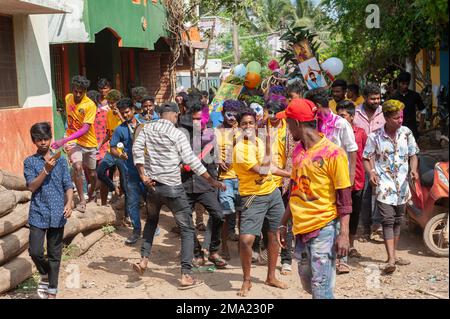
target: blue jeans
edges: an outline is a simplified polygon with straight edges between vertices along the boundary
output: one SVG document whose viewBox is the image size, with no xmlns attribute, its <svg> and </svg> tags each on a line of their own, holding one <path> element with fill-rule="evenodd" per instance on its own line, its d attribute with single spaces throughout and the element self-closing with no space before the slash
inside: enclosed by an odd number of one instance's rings
<svg viewBox="0 0 450 319">
<path fill-rule="evenodd" d="M 337 218 L 321 228 L 318 236 L 309 240 L 304 244 L 298 236 L 296 236 L 295 258 L 298 260 L 298 270 L 303 288 L 314 297 L 312 299 L 334 299 L 334 291 L 336 271 L 336 248 L 335 250 L 336 239 L 339 232 L 339 223 Z"/>
<path fill-rule="evenodd" d="M 114 192 L 115 186 L 111 178 L 105 173 L 109 170 L 116 165 L 119 170 L 120 174 L 120 183 L 122 188 L 124 188 L 126 183 L 125 179 L 126 173 L 123 160 L 114 157 L 108 152 L 100 163 L 97 168 L 97 173 L 98 179 L 107 185 L 109 191 Z"/>
<path fill-rule="evenodd" d="M 240 200 L 238 188 L 238 179 L 237 178 L 233 179 L 226 179 L 221 181 L 226 185 L 227 189 L 224 191 L 219 190 L 219 196 L 218 194 L 219 201 L 222 207 L 222 212 L 227 222 L 228 230 L 229 235 L 236 233 L 236 208 Z"/>
<path fill-rule="evenodd" d="M 126 192 L 126 206 L 133 228 L 133 233 L 141 235 L 140 205 L 141 196 L 145 196 L 142 183 L 139 177 L 132 175 L 127 175 Z"/>
</svg>

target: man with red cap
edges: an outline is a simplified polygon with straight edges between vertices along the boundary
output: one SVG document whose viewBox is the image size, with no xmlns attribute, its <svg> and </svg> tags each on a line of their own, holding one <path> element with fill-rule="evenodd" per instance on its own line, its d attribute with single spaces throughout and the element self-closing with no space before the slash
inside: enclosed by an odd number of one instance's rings
<svg viewBox="0 0 450 319">
<path fill-rule="evenodd" d="M 298 268 L 303 288 L 310 293 L 316 299 L 325 299 L 334 298 L 334 291 L 336 258 L 346 256 L 349 248 L 349 215 L 352 209 L 348 159 L 344 150 L 333 143 L 317 130 L 316 117 L 317 107 L 312 101 L 305 99 L 293 99 L 285 111 L 277 114 L 277 118 L 286 118 L 289 129 L 295 141 L 300 142 L 293 153 L 291 181 L 292 185 L 289 204 L 283 217 L 277 233 L 278 242 L 283 248 L 286 238 L 286 229 L 288 220 L 292 219 L 293 231 L 296 240 L 295 257 L 299 260 Z"/>
</svg>

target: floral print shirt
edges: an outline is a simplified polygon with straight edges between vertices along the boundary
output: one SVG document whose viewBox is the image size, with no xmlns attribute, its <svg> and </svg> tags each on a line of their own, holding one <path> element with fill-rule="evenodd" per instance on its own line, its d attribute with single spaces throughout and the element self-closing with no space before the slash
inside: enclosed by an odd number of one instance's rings
<svg viewBox="0 0 450 319">
<path fill-rule="evenodd" d="M 419 153 L 419 149 L 410 128 L 403 126 L 397 130 L 395 141 L 388 136 L 383 127 L 376 131 L 369 134 L 364 151 L 363 157 L 367 159 L 373 158 L 375 163 L 375 169 L 380 181 L 376 191 L 377 201 L 390 205 L 397 206 L 405 204 L 410 198 L 410 193 L 408 181 L 409 161 L 410 157 Z"/>
</svg>

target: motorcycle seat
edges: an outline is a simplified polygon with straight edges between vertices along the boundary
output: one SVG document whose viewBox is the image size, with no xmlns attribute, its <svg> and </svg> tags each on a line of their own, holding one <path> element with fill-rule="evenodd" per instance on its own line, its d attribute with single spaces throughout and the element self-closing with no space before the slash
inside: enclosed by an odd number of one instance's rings
<svg viewBox="0 0 450 319">
<path fill-rule="evenodd" d="M 433 185 L 434 181 L 434 170 L 435 164 L 439 161 L 433 157 L 426 155 L 422 155 L 424 156 L 419 156 L 419 172 L 421 185 L 425 187 L 430 187 Z"/>
</svg>

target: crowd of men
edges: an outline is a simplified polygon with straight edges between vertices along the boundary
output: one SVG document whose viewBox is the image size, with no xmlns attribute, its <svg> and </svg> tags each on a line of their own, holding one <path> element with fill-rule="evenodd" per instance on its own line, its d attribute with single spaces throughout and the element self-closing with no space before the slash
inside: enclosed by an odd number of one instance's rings
<svg viewBox="0 0 450 319">
<path fill-rule="evenodd" d="M 293 256 L 298 260 L 298 270 L 302 285 L 315 298 L 334 298 L 334 275 L 350 273 L 347 258 L 360 258 L 361 254 L 354 246 L 355 238 L 366 241 L 381 227 L 388 257 L 383 272 L 390 274 L 409 261 L 398 256 L 396 251 L 402 218 L 409 195 L 408 178 L 417 179 L 417 129 L 416 112 L 425 108 L 416 92 L 408 90 L 410 75 L 402 72 L 398 77 L 399 91 L 382 103 L 380 85 L 366 84 L 360 96 L 357 84 L 348 85 L 344 80 L 336 80 L 329 90 L 321 88 L 305 92 L 298 86 L 279 87 L 265 94 L 263 103 L 249 103 L 239 100 L 223 101 L 221 124 L 213 125 L 210 116 L 208 92 L 179 92 L 174 101 L 157 104 L 144 87 L 132 88 L 130 99 L 114 88 L 105 78 L 98 81 L 96 90 L 88 91 L 91 82 L 82 75 L 72 78 L 72 92 L 66 96 L 67 129 L 64 138 L 52 142 L 51 129 L 47 123 L 37 123 L 30 129 L 31 137 L 37 148 L 37 153 L 24 161 L 26 181 L 33 195 L 30 211 L 30 253 L 41 275 L 38 292 L 43 299 L 56 297 L 62 246 L 62 229 L 71 212 L 74 185 L 79 199 L 75 209 L 83 214 L 88 201 L 96 200 L 99 192 L 100 205 L 108 205 L 109 193 L 112 202 L 123 195 L 125 199 L 125 223 L 129 223 L 133 229 L 125 244 L 134 245 L 141 239 L 140 261 L 132 265 L 134 270 L 142 276 L 151 258 L 154 238 L 157 234 L 161 208 L 164 204 L 173 214 L 181 240 L 181 289 L 190 289 L 205 283 L 192 275 L 193 268 L 200 267 L 209 261 L 218 269 L 226 268 L 231 257 L 228 240 L 238 240 L 238 249 L 243 271 L 243 284 L 237 295 L 247 296 L 251 288 L 251 262 L 267 263 L 266 285 L 282 289 L 288 286 L 276 277 L 278 259 L 281 255 L 281 275 L 290 274 Z M 54 152 L 63 147 L 72 170 L 73 185 L 70 180 L 66 161 Z M 140 208 L 144 200 L 148 218 L 142 228 Z M 50 198 L 58 203 L 42 209 Z M 47 260 L 43 249 L 45 234 L 47 238 Z M 204 238 L 201 243 L 197 232 L 204 230 Z M 204 225 L 204 213 L 210 216 Z M 195 210 L 197 226 L 192 219 Z"/>
</svg>

